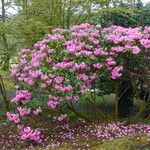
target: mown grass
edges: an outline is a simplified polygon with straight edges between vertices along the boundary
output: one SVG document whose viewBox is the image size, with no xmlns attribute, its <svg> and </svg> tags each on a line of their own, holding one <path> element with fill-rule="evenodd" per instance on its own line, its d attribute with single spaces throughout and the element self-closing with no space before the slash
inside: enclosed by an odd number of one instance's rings
<svg viewBox="0 0 150 150">
<path fill-rule="evenodd" d="M 150 140 L 147 136 L 140 134 L 142 135 L 139 135 L 136 137 L 127 136 L 123 138 L 117 139 L 110 141 L 106 141 L 102 144 L 96 148 L 94 149 L 97 150 L 142 150 L 140 149 L 146 150 L 150 150 L 150 145 L 149 140 Z"/>
</svg>

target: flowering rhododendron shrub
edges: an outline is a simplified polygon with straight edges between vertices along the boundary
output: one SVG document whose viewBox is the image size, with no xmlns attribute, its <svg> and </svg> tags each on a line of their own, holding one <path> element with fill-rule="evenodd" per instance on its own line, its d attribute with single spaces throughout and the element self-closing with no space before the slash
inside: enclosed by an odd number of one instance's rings
<svg viewBox="0 0 150 150">
<path fill-rule="evenodd" d="M 34 49 L 21 49 L 20 62 L 12 71 L 11 75 L 17 78 L 16 95 L 11 101 L 18 106 L 17 107 L 16 112 L 11 113 L 9 111 L 7 114 L 9 120 L 21 125 L 23 119 L 29 115 L 39 115 L 45 110 L 42 110 L 43 105 L 47 106 L 49 109 L 53 110 L 61 107 L 65 103 L 70 103 L 80 101 L 83 95 L 87 93 L 92 89 L 96 89 L 100 79 L 104 76 L 107 76 L 110 80 L 115 80 L 122 77 L 126 72 L 127 64 L 134 64 L 133 58 L 139 58 L 140 53 L 143 53 L 143 48 L 146 52 L 150 46 L 150 32 L 150 28 L 147 27 L 143 30 L 139 28 L 126 28 L 115 26 L 105 29 L 101 29 L 100 25 L 91 25 L 87 23 L 86 24 L 76 25 L 67 30 L 65 29 L 57 28 L 52 30 L 52 34 L 49 34 L 47 38 L 34 44 Z M 40 131 L 32 129 L 28 126 L 21 127 L 21 139 L 26 140 L 32 140 L 39 143 L 41 142 Z M 40 100 L 44 104 L 39 108 L 31 108 L 29 104 L 34 102 L 35 103 Z M 67 118 L 67 114 L 59 114 L 61 115 L 53 118 L 60 121 L 61 121 Z M 138 68 L 139 64 L 136 65 Z"/>
<path fill-rule="evenodd" d="M 112 26 L 108 28 L 105 28 L 103 31 L 104 35 L 104 39 L 111 43 L 110 44 L 109 49 L 112 54 L 112 58 L 110 59 L 114 59 L 115 57 L 115 60 L 123 65 L 125 74 L 130 73 L 127 71 L 130 71 L 134 73 L 140 73 L 142 68 L 142 64 L 144 67 L 148 67 L 150 56 L 149 52 L 150 44 L 150 27 L 145 27 L 143 31 L 140 27 L 134 28 L 126 28 L 118 26 Z M 147 65 L 144 66 L 144 64 L 147 63 Z M 147 69 L 149 69 L 148 68 L 144 68 Z"/>
</svg>

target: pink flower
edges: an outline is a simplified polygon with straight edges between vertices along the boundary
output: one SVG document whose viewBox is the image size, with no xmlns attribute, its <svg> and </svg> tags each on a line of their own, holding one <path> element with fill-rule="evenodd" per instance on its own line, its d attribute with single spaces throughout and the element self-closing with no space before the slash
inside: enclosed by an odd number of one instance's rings
<svg viewBox="0 0 150 150">
<path fill-rule="evenodd" d="M 48 51 L 47 49 L 48 54 L 53 54 L 54 52 L 54 50 L 53 49 L 49 49 Z"/>
<path fill-rule="evenodd" d="M 90 77 L 90 79 L 94 80 L 98 78 L 97 74 L 95 73 L 93 73 Z"/>
<path fill-rule="evenodd" d="M 49 78 L 48 77 L 47 75 L 41 75 L 41 80 L 45 81 Z"/>
<path fill-rule="evenodd" d="M 16 95 L 11 101 L 14 103 L 18 104 L 20 101 L 25 104 L 32 96 L 32 94 L 27 90 L 18 90 L 17 92 L 16 90 Z"/>
<path fill-rule="evenodd" d="M 93 64 L 93 67 L 98 69 L 102 68 L 103 65 L 99 63 L 95 64 Z"/>
<path fill-rule="evenodd" d="M 116 65 L 116 62 L 111 58 L 107 58 L 109 59 L 106 59 L 107 64 L 111 66 L 114 65 Z"/>
<path fill-rule="evenodd" d="M 59 121 L 61 121 L 67 118 L 67 114 L 62 114 L 62 115 L 55 118 Z"/>
<path fill-rule="evenodd" d="M 30 52 L 30 49 L 22 49 L 21 52 L 24 53 Z"/>
<path fill-rule="evenodd" d="M 69 85 L 65 87 L 65 91 L 69 91 L 73 90 L 73 87 L 70 85 Z"/>
<path fill-rule="evenodd" d="M 50 59 L 45 60 L 49 63 L 53 63 L 51 62 L 54 60 Z"/>
<path fill-rule="evenodd" d="M 26 134 L 31 132 L 31 127 L 28 127 L 24 128 L 23 132 Z"/>
<path fill-rule="evenodd" d="M 40 66 L 40 62 L 38 61 L 34 61 L 32 65 L 34 67 L 39 67 Z"/>
<path fill-rule="evenodd" d="M 63 31 L 63 29 L 61 28 L 56 28 L 51 30 L 53 31 L 51 32 L 59 33 Z"/>
<path fill-rule="evenodd" d="M 24 126 L 22 125 L 17 125 L 18 130 L 22 130 Z"/>
<path fill-rule="evenodd" d="M 31 113 L 31 110 L 29 109 L 24 108 L 20 107 L 17 107 L 17 111 L 18 110 L 20 115 L 23 116 L 27 115 Z"/>
<path fill-rule="evenodd" d="M 113 47 L 110 49 L 114 52 L 120 52 L 124 51 L 125 48 L 124 47 L 116 46 L 118 47 Z"/>
<path fill-rule="evenodd" d="M 28 80 L 28 83 L 30 86 L 34 85 L 35 82 L 31 79 L 32 80 Z"/>
<path fill-rule="evenodd" d="M 77 77 L 77 80 L 84 80 L 84 81 L 88 80 L 89 77 L 87 75 L 83 74 L 79 74 Z"/>
<path fill-rule="evenodd" d="M 9 120 L 15 122 L 15 123 L 19 123 L 21 121 L 18 114 L 12 114 L 8 112 L 6 114 Z"/>
<path fill-rule="evenodd" d="M 48 106 L 54 109 L 58 106 L 58 102 L 54 101 L 49 101 L 47 104 Z"/>
<path fill-rule="evenodd" d="M 42 110 L 39 106 L 39 108 L 33 111 L 34 116 L 35 115 L 40 115 L 38 114 L 42 113 Z"/>
<path fill-rule="evenodd" d="M 64 80 L 64 77 L 63 77 L 58 76 L 54 78 L 54 80 L 57 84 L 61 84 Z"/>
<path fill-rule="evenodd" d="M 43 44 L 49 43 L 49 40 L 45 39 L 44 39 L 40 42 Z"/>
<path fill-rule="evenodd" d="M 48 86 L 44 83 L 43 83 L 39 86 L 43 89 L 44 89 Z"/>
<path fill-rule="evenodd" d="M 140 47 L 134 46 L 133 45 L 132 50 L 133 54 L 138 54 L 141 50 L 138 48 Z"/>
<path fill-rule="evenodd" d="M 111 71 L 112 79 L 115 79 L 121 77 L 122 73 L 119 72 L 123 70 L 123 66 L 118 66 L 116 67 Z"/>
<path fill-rule="evenodd" d="M 37 130 L 32 130 L 31 127 L 24 127 L 26 128 L 22 129 L 20 139 L 23 140 L 30 140 L 34 141 L 38 143 L 41 143 L 42 142 L 41 137 L 41 132 Z"/>
<path fill-rule="evenodd" d="M 15 88 L 18 89 L 19 89 L 19 85 L 15 85 Z"/>
</svg>

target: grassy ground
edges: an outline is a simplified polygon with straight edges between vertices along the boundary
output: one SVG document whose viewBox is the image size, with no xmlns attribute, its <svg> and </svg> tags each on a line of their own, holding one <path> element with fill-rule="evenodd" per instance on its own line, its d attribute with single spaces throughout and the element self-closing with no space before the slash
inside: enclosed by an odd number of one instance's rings
<svg viewBox="0 0 150 150">
<path fill-rule="evenodd" d="M 123 138 L 117 139 L 110 141 L 106 141 L 96 148 L 95 150 L 148 150 L 150 149 L 150 145 L 149 140 L 146 136 L 142 135 L 141 135 L 137 137 L 128 136 Z"/>
</svg>

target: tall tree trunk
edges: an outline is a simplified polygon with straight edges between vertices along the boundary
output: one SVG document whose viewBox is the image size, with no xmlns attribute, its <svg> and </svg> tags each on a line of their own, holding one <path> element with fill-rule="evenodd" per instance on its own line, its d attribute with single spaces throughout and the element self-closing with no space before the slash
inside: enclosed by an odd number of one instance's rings
<svg viewBox="0 0 150 150">
<path fill-rule="evenodd" d="M 9 48 L 6 35 L 5 33 L 2 33 L 2 39 L 4 47 L 6 50 L 5 60 L 3 61 L 5 61 L 4 64 L 4 68 L 5 70 L 9 69 L 9 63 L 10 57 L 8 53 L 9 52 Z M 10 109 L 9 105 L 9 101 L 6 96 L 5 89 L 2 78 L 0 75 L 0 91 L 4 99 L 6 110 L 9 111 Z M 5 1 L 3 0 L 1 0 L 2 8 L 2 21 L 5 25 L 6 12 L 5 14 Z"/>
<path fill-rule="evenodd" d="M 131 108 L 133 104 L 132 105 L 133 101 L 132 100 L 134 92 L 133 93 L 133 89 L 132 82 L 129 80 L 122 80 L 119 85 L 118 90 L 118 112 L 119 116 L 124 118 L 129 117 L 130 113 L 130 108 Z"/>
<path fill-rule="evenodd" d="M 4 47 L 6 51 L 4 62 L 4 68 L 3 66 L 4 70 L 8 70 L 9 68 L 9 63 L 10 57 L 8 53 L 9 52 L 9 48 L 7 40 L 7 37 L 5 33 L 2 33 L 2 39 Z M 5 25 L 5 23 L 6 19 L 5 21 L 6 17 L 5 6 L 5 1 L 3 0 L 1 0 L 2 8 L 2 21 Z"/>
<path fill-rule="evenodd" d="M 70 18 L 71 14 L 72 16 L 71 12 L 72 14 L 71 10 L 72 4 L 72 0 L 69 1 L 69 6 L 68 11 L 66 23 L 67 23 L 66 26 L 68 29 L 70 25 L 70 20 L 71 16 Z"/>
<path fill-rule="evenodd" d="M 9 99 L 7 99 L 7 97 L 5 87 L 4 85 L 2 76 L 0 74 L 0 92 L 4 100 L 5 104 L 6 111 L 10 111 L 10 106 Z"/>
</svg>

